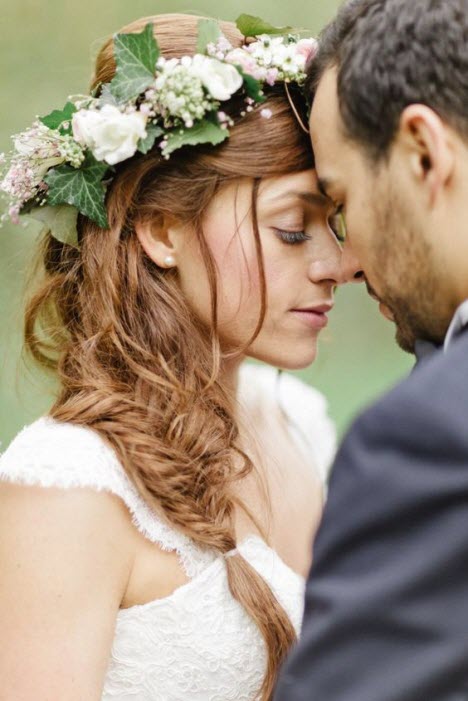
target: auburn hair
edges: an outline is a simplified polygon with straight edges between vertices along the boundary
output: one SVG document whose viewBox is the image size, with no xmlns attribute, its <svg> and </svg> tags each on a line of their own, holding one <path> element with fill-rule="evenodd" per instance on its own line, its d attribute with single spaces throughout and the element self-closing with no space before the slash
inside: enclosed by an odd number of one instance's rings
<svg viewBox="0 0 468 701">
<path fill-rule="evenodd" d="M 252 179 L 252 234 L 255 238 L 262 289 L 262 307 L 256 333 L 260 330 L 267 302 L 262 253 L 256 215 L 257 191 L 262 178 L 302 171 L 314 166 L 310 143 L 294 117 L 284 85 L 271 90 L 266 103 L 274 116 L 264 120 L 256 109 L 235 123 L 224 145 L 180 149 L 165 161 L 156 147 L 146 155 L 138 155 L 119 165 L 106 197 L 109 230 L 102 229 L 85 217 L 79 217 L 79 251 L 48 236 L 43 239 L 40 257 L 44 278 L 26 307 L 25 346 L 36 361 L 54 371 L 59 381 L 59 393 L 50 413 L 55 419 L 86 426 L 98 432 L 113 449 L 144 499 L 196 543 L 224 554 L 235 548 L 234 509 L 247 508 L 234 493 L 234 484 L 256 468 L 239 446 L 239 429 L 234 416 L 233 398 L 218 378 L 223 352 L 217 332 L 217 283 L 215 266 L 203 236 L 203 215 L 210 201 L 223 186 L 240 178 Z M 135 233 L 135 221 L 151 221 L 154 227 L 168 217 L 192 225 L 204 253 L 212 297 L 212 325 L 208 330 L 196 317 L 179 288 L 176 270 L 161 270 L 145 253 Z M 263 700 L 271 699 L 278 669 L 296 637 L 292 623 L 266 582 L 240 554 L 225 559 L 231 592 L 257 624 L 266 644 L 268 666 L 259 694 Z M 140 19 L 125 27 L 122 32 L 139 32 L 150 21 L 164 57 L 169 58 L 196 53 L 198 16 L 170 14 Z M 92 87 L 111 81 L 114 74 L 113 42 L 110 38 L 98 53 Z M 222 30 L 234 46 L 241 46 L 244 40 L 233 24 L 222 22 Z M 236 116 L 239 106 L 233 101 L 222 108 Z"/>
</svg>

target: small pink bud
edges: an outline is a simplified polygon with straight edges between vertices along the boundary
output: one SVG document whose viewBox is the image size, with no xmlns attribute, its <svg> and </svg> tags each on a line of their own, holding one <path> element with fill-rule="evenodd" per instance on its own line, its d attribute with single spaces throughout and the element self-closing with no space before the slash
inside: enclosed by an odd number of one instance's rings
<svg viewBox="0 0 468 701">
<path fill-rule="evenodd" d="M 19 207 L 18 205 L 14 205 L 9 208 L 9 213 L 8 211 L 11 220 L 13 224 L 17 225 L 20 223 L 19 212 Z"/>
</svg>

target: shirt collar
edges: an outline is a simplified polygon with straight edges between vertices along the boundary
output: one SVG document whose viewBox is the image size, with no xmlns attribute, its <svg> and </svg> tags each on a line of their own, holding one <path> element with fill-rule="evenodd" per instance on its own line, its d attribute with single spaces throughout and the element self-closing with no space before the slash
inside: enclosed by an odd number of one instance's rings
<svg viewBox="0 0 468 701">
<path fill-rule="evenodd" d="M 452 320 L 447 332 L 443 346 L 444 353 L 446 352 L 460 332 L 468 325 L 468 300 L 465 300 L 457 309 Z M 435 351 L 439 350 L 441 346 L 429 341 L 423 340 L 417 340 L 415 344 L 415 353 L 418 365 L 427 358 L 431 356 Z"/>
<path fill-rule="evenodd" d="M 468 300 L 465 300 L 457 309 L 447 332 L 444 343 L 444 352 L 446 352 L 458 334 L 462 331 L 464 327 L 468 325 Z"/>
</svg>

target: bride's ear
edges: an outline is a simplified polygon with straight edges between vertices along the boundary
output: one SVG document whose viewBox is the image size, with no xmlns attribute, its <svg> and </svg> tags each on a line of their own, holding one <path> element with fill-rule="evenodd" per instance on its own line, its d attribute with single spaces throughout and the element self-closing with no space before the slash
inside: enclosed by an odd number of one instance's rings
<svg viewBox="0 0 468 701">
<path fill-rule="evenodd" d="M 157 221 L 137 221 L 135 225 L 135 231 L 140 243 L 148 257 L 157 265 L 162 268 L 169 268 L 176 267 L 178 263 L 178 256 L 181 246 L 182 226 L 173 221 L 172 222 L 159 220 Z"/>
</svg>

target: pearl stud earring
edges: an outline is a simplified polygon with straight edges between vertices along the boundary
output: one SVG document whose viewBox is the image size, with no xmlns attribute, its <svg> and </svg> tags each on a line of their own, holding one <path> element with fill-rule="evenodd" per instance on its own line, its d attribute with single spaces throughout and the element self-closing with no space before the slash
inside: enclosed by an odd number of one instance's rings
<svg viewBox="0 0 468 701">
<path fill-rule="evenodd" d="M 169 255 L 167 256 L 166 256 L 164 260 L 164 264 L 168 267 L 173 267 L 175 264 L 175 259 L 173 256 Z"/>
</svg>

